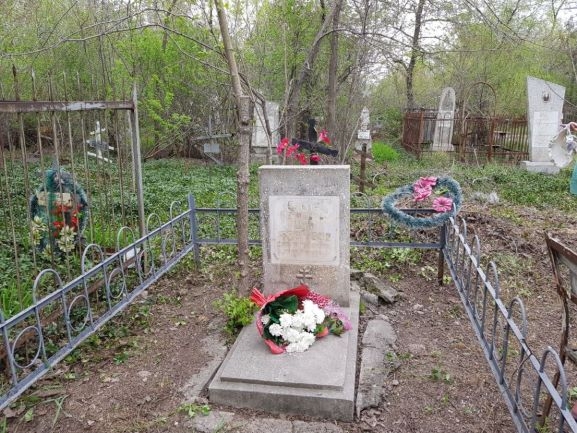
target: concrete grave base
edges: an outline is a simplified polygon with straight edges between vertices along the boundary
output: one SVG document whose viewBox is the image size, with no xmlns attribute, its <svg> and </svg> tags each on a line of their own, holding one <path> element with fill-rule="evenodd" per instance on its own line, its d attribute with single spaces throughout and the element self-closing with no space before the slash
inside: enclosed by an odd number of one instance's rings
<svg viewBox="0 0 577 433">
<path fill-rule="evenodd" d="M 354 416 L 355 384 L 359 314 L 359 293 L 350 291 L 350 306 L 344 309 L 350 318 L 353 328 L 340 336 L 329 335 L 318 340 L 306 352 L 276 355 L 271 354 L 259 335 L 254 324 L 244 328 L 209 386 L 209 398 L 211 402 L 235 407 L 256 409 L 274 413 L 296 414 L 335 420 L 352 421 Z"/>
<path fill-rule="evenodd" d="M 533 172 L 549 174 L 558 174 L 561 169 L 552 162 L 539 162 L 525 161 L 521 161 L 520 166 L 530 172 Z"/>
</svg>

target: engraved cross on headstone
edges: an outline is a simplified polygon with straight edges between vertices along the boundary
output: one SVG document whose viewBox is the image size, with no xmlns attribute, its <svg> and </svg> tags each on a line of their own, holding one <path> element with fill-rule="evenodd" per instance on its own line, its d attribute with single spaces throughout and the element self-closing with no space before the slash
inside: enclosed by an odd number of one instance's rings
<svg viewBox="0 0 577 433">
<path fill-rule="evenodd" d="M 300 284 L 308 284 L 304 281 L 306 280 L 311 280 L 313 279 L 312 270 L 310 266 L 304 266 L 303 268 L 299 269 L 299 270 L 296 276 Z"/>
</svg>

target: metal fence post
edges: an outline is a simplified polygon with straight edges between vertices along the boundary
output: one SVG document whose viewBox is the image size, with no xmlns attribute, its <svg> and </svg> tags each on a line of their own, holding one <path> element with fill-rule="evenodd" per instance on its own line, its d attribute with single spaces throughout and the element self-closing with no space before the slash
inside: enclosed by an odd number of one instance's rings
<svg viewBox="0 0 577 433">
<path fill-rule="evenodd" d="M 198 242 L 198 228 L 196 216 L 196 206 L 194 197 L 191 193 L 188 196 L 189 211 L 189 215 L 191 230 L 191 239 L 193 244 L 194 258 L 196 267 L 199 268 L 200 266 L 200 246 Z"/>
</svg>

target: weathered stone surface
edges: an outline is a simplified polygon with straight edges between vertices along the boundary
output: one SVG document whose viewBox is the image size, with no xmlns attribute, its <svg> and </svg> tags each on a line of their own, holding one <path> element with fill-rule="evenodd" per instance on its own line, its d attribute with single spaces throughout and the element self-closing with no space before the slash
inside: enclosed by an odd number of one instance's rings
<svg viewBox="0 0 577 433">
<path fill-rule="evenodd" d="M 379 305 L 379 298 L 376 294 L 372 293 L 369 292 L 365 290 L 361 290 L 360 292 L 361 298 L 363 301 L 369 304 L 374 305 Z"/>
<path fill-rule="evenodd" d="M 339 426 L 329 423 L 313 422 L 293 421 L 293 433 L 341 433 L 344 431 Z"/>
<path fill-rule="evenodd" d="M 370 407 L 376 407 L 380 405 L 385 395 L 385 382 L 391 370 L 397 367 L 396 356 L 392 350 L 392 346 L 396 341 L 396 334 L 389 322 L 381 319 L 378 319 L 369 321 L 362 340 L 362 352 L 357 395 L 356 412 L 358 417 L 361 411 Z"/>
<path fill-rule="evenodd" d="M 302 283 L 307 284 L 317 292 L 329 296 L 342 306 L 348 306 L 350 286 L 350 166 L 328 165 L 326 166 L 260 166 L 259 171 L 261 221 L 261 237 L 263 241 L 263 249 L 264 293 L 268 294 L 294 287 Z"/>
<path fill-rule="evenodd" d="M 217 411 L 211 411 L 206 416 L 198 415 L 193 418 L 190 423 L 195 432 L 202 433 L 212 433 L 220 431 L 224 428 L 228 429 L 231 425 L 235 414 L 231 412 Z"/>
<path fill-rule="evenodd" d="M 256 331 L 254 325 L 244 328 L 209 386 L 210 402 L 231 406 L 252 408 L 275 413 L 288 413 L 335 420 L 352 421 L 354 417 L 355 380 L 358 336 L 359 305 L 360 299 L 359 294 L 351 291 L 350 307 L 344 311 L 349 315 L 353 328 L 339 337 L 329 335 L 319 340 L 307 352 L 276 355 L 271 354 Z"/>
<path fill-rule="evenodd" d="M 293 425 L 290 421 L 286 420 L 282 420 L 271 418 L 266 418 L 264 419 L 257 419 L 244 424 L 245 425 L 237 425 L 234 430 L 229 430 L 241 433 L 292 433 L 293 431 Z"/>
<path fill-rule="evenodd" d="M 364 287 L 368 292 L 373 293 L 379 297 L 384 303 L 389 304 L 395 303 L 397 301 L 399 294 L 395 289 L 384 282 L 381 279 L 370 273 L 365 273 L 362 279 L 362 283 Z"/>
<path fill-rule="evenodd" d="M 372 320 L 368 323 L 362 339 L 362 347 L 371 347 L 379 349 L 387 350 L 387 346 L 391 346 L 396 342 L 397 336 L 391 324 L 387 321 L 380 319 Z"/>
</svg>

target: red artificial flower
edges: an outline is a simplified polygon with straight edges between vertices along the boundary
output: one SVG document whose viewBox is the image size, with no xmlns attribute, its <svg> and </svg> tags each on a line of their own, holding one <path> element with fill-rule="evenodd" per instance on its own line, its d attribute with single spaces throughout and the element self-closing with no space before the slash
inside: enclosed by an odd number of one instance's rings
<svg viewBox="0 0 577 433">
<path fill-rule="evenodd" d="M 289 144 L 289 141 L 287 137 L 283 138 L 277 146 L 276 150 L 279 155 L 286 149 Z"/>
<path fill-rule="evenodd" d="M 307 165 L 307 159 L 305 154 L 303 153 L 298 153 L 297 152 L 296 157 L 299 161 L 301 165 Z"/>
<path fill-rule="evenodd" d="M 316 154 L 312 154 L 310 157 L 311 164 L 312 163 L 316 163 L 320 162 L 320 156 Z"/>
<path fill-rule="evenodd" d="M 289 157 L 298 150 L 299 146 L 298 144 L 294 144 L 296 145 L 289 146 L 286 151 L 286 156 Z"/>
<path fill-rule="evenodd" d="M 328 132 L 324 129 L 318 134 L 318 142 L 323 142 L 327 144 L 330 144 L 331 142 L 329 137 L 328 136 Z"/>
</svg>

